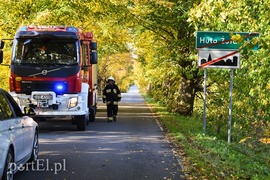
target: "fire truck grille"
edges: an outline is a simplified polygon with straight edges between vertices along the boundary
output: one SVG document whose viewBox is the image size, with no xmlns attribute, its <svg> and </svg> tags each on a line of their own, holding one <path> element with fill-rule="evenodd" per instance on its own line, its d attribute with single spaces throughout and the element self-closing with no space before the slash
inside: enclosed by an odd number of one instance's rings
<svg viewBox="0 0 270 180">
<path fill-rule="evenodd" d="M 25 94 L 30 95 L 32 91 L 53 91 L 57 94 L 63 94 L 68 92 L 68 83 L 66 82 L 27 82 L 22 81 L 21 84 L 21 93 L 27 93 Z"/>
</svg>

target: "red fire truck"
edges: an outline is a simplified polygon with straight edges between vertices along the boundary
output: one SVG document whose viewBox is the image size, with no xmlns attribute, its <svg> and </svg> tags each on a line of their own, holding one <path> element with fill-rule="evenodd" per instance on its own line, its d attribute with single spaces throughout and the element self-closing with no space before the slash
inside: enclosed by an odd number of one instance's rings
<svg viewBox="0 0 270 180">
<path fill-rule="evenodd" d="M 97 80 L 97 44 L 91 32 L 84 32 L 80 29 L 72 26 L 22 26 L 17 31 L 13 41 L 10 69 L 10 76 L 9 81 L 10 93 L 14 98 L 23 110 L 29 109 L 34 112 L 31 115 L 35 120 L 44 119 L 70 118 L 72 123 L 77 125 L 77 129 L 81 131 L 85 130 L 86 126 L 90 121 L 94 121 L 97 107 L 97 96 L 96 92 Z M 2 50 L 4 46 L 4 38 L 0 46 L 0 61 L 3 62 L 3 54 Z"/>
</svg>

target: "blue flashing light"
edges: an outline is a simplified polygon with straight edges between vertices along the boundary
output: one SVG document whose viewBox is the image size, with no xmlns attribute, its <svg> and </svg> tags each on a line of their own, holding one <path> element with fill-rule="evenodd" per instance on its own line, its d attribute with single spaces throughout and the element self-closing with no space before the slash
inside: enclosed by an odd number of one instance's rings
<svg viewBox="0 0 270 180">
<path fill-rule="evenodd" d="M 68 26 L 66 29 L 66 31 L 74 32 L 78 32 L 78 29 L 72 26 Z"/>
<path fill-rule="evenodd" d="M 62 82 L 57 82 L 59 83 L 55 83 L 54 86 L 54 90 L 57 94 L 61 94 L 66 92 L 67 90 L 67 84 Z"/>
<path fill-rule="evenodd" d="M 19 27 L 18 31 L 27 31 L 28 29 L 28 27 L 26 26 L 22 26 L 20 27 Z"/>
<path fill-rule="evenodd" d="M 63 91 L 63 86 L 62 85 L 58 85 L 57 84 L 56 89 L 61 91 L 62 89 Z"/>
</svg>

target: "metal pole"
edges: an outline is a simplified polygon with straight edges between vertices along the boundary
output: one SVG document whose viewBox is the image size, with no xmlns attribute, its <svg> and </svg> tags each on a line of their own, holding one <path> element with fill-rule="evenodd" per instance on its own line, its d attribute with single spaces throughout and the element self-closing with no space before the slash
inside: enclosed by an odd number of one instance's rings
<svg viewBox="0 0 270 180">
<path fill-rule="evenodd" d="M 231 129 L 232 113 L 232 97 L 233 81 L 233 69 L 231 69 L 230 72 L 230 93 L 229 108 L 229 115 L 228 130 L 228 141 L 230 144 L 231 140 Z"/>
<path fill-rule="evenodd" d="M 203 118 L 203 135 L 207 134 L 206 133 L 206 88 L 207 74 L 207 68 L 204 68 L 204 95 L 203 100 L 204 98 L 204 103 Z"/>
</svg>

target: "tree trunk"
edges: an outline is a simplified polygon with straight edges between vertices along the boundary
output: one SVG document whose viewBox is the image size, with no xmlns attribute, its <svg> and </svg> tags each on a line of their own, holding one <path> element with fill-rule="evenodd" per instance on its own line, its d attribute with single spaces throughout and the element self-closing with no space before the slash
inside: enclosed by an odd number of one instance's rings
<svg viewBox="0 0 270 180">
<path fill-rule="evenodd" d="M 179 87 L 178 91 L 179 91 L 176 104 L 175 111 L 180 114 L 183 115 L 192 115 L 193 111 L 194 102 L 195 98 L 195 87 L 193 82 L 189 80 L 182 77 L 179 83 Z"/>
</svg>

